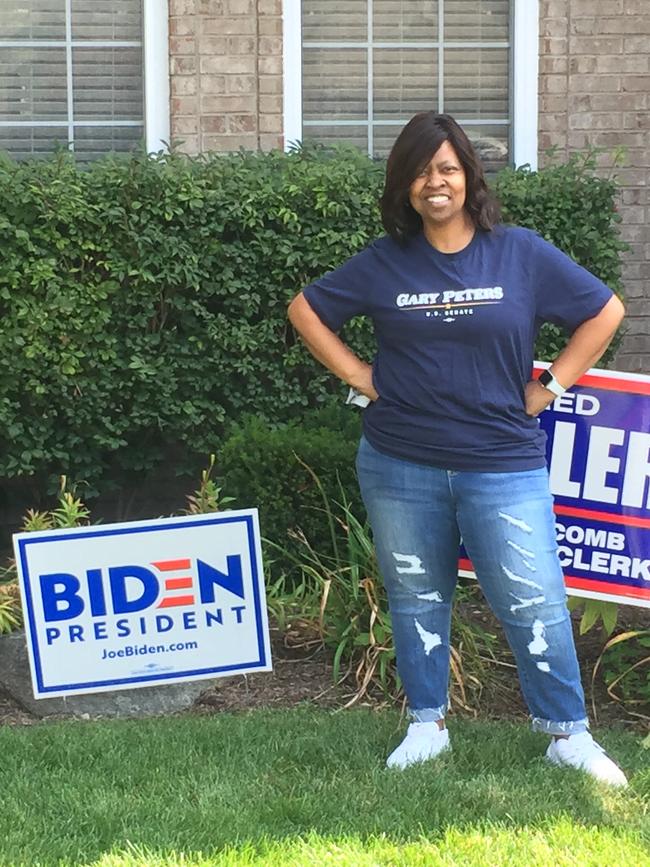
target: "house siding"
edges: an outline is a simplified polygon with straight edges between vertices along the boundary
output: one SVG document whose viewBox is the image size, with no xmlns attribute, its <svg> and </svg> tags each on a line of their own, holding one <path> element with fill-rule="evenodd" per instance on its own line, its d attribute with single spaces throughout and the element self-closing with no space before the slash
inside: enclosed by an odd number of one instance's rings
<svg viewBox="0 0 650 867">
<path fill-rule="evenodd" d="M 572 152 L 593 147 L 608 149 L 599 159 L 602 173 L 609 174 L 612 164 L 612 149 L 623 146 L 627 154 L 624 166 L 615 170 L 622 186 L 618 206 L 622 218 L 621 236 L 631 246 L 624 258 L 623 282 L 627 308 L 626 333 L 615 361 L 616 369 L 650 373 L 650 294 L 646 289 L 650 275 L 650 146 L 650 0 L 540 0 L 540 37 L 539 130 L 540 166 L 547 161 L 545 150 L 556 147 L 556 158 L 566 159 Z"/>
</svg>

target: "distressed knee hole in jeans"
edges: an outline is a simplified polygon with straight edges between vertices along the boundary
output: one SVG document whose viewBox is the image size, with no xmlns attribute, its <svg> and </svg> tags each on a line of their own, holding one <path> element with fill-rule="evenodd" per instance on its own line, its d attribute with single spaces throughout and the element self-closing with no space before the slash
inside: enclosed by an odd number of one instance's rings
<svg viewBox="0 0 650 867">
<path fill-rule="evenodd" d="M 421 558 L 415 554 L 403 554 L 395 552 L 391 552 L 393 556 L 398 563 L 407 564 L 395 567 L 398 574 L 425 574 Z"/>
<path fill-rule="evenodd" d="M 395 569 L 399 583 L 408 591 L 414 594 L 419 600 L 426 601 L 443 602 L 443 598 L 440 592 L 431 587 L 429 579 L 425 580 L 409 579 L 404 580 L 399 576 L 427 576 L 427 572 L 423 566 L 421 558 L 415 554 L 407 554 L 395 552 L 391 552 L 396 563 L 402 565 L 396 565 Z"/>
<path fill-rule="evenodd" d="M 421 639 L 424 649 L 425 655 L 429 655 L 432 650 L 443 643 L 439 634 L 430 632 L 423 628 L 416 618 L 414 622 L 415 627 Z"/>
<path fill-rule="evenodd" d="M 519 575 L 511 571 L 505 564 L 501 564 L 503 571 L 510 580 L 514 582 L 523 584 L 539 591 L 543 591 L 543 587 L 538 583 L 532 580 Z"/>
<path fill-rule="evenodd" d="M 509 539 L 505 543 L 521 555 L 523 565 L 528 569 L 533 572 L 537 571 L 535 564 L 529 562 L 537 557 L 534 552 L 530 551 Z"/>
<path fill-rule="evenodd" d="M 533 640 L 528 645 L 529 653 L 534 656 L 541 655 L 550 648 L 545 639 L 545 624 L 537 618 L 532 625 Z M 550 672 L 550 667 L 548 662 L 542 661 L 537 661 L 536 665 L 539 670 L 548 673 Z"/>
<path fill-rule="evenodd" d="M 417 554 L 401 553 L 393 551 L 392 555 L 397 564 L 395 568 L 397 579 L 404 588 L 419 600 L 443 603 L 441 592 L 430 588 L 430 579 L 425 580 L 408 577 L 403 578 L 400 576 L 426 576 L 427 572 L 423 566 L 421 558 Z M 414 619 L 414 626 L 420 638 L 426 657 L 430 654 L 432 650 L 443 643 L 440 634 L 426 630 L 416 617 Z M 417 586 L 419 582 L 428 586 Z"/>
<path fill-rule="evenodd" d="M 523 520 L 510 515 L 510 514 L 500 511 L 498 514 L 501 519 L 514 526 L 526 533 L 529 534 L 533 532 L 532 528 Z"/>
<path fill-rule="evenodd" d="M 510 606 L 510 612 L 514 613 L 518 610 L 524 609 L 536 605 L 542 604 L 546 601 L 546 597 L 543 595 L 527 598 L 522 598 L 511 592 L 509 595 L 513 597 L 517 601 Z"/>
<path fill-rule="evenodd" d="M 543 603 L 546 601 L 542 585 L 529 578 L 520 575 L 501 562 L 501 568 L 509 580 L 542 592 L 535 596 L 523 598 L 512 592 L 508 593 L 517 601 L 510 606 L 510 612 L 514 613 L 519 610 Z M 537 568 L 529 561 L 535 558 L 535 553 L 508 539 L 505 543 L 520 555 L 524 566 L 534 572 Z M 533 529 L 523 520 L 500 510 L 497 515 L 509 525 L 527 534 L 533 534 Z"/>
</svg>

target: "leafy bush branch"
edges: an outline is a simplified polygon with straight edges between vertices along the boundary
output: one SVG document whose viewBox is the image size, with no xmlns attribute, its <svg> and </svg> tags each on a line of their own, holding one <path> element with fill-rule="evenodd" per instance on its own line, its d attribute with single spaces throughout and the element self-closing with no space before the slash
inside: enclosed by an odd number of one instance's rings
<svg viewBox="0 0 650 867">
<path fill-rule="evenodd" d="M 253 412 L 271 425 L 297 418 L 308 408 L 322 407 L 341 394 L 341 387 L 308 354 L 287 325 L 286 302 L 301 288 L 382 234 L 377 205 L 385 169 L 353 148 L 187 158 L 181 155 L 110 157 L 81 168 L 64 152 L 49 160 L 18 163 L 0 159 L 0 248 L 0 478 L 33 477 L 35 488 L 55 493 L 59 472 L 88 481 L 87 498 L 112 485 L 135 484 L 175 450 L 181 469 L 193 472 L 200 455 L 208 454 L 230 425 Z M 535 172 L 524 169 L 502 171 L 493 181 L 508 220 L 536 229 L 620 292 L 621 250 L 614 178 L 596 177 L 594 158 L 587 156 Z M 348 325 L 345 337 L 368 358 L 375 351 L 370 325 L 357 319 Z M 540 336 L 536 356 L 546 360 L 558 352 L 564 338 L 551 328 Z"/>
</svg>

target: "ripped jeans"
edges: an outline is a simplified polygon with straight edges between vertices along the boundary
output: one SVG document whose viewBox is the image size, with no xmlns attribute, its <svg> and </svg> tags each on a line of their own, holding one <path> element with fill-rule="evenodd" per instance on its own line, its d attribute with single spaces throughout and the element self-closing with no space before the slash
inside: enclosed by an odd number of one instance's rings
<svg viewBox="0 0 650 867">
<path fill-rule="evenodd" d="M 357 456 L 357 469 L 363 500 L 367 508 L 390 609 L 398 669 L 406 694 L 412 719 L 420 722 L 444 719 L 447 707 L 449 668 L 451 607 L 457 579 L 459 543 L 461 536 L 487 601 L 503 626 L 517 663 L 520 686 L 533 719 L 533 728 L 553 735 L 586 731 L 588 724 L 561 568 L 557 557 L 552 502 L 546 468 L 519 472 L 486 473 L 444 470 L 380 454 L 363 436 Z"/>
</svg>

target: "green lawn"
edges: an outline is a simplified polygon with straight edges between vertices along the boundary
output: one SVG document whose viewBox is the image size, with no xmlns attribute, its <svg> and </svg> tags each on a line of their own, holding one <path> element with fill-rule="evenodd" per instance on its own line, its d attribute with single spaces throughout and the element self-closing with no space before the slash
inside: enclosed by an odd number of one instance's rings
<svg viewBox="0 0 650 867">
<path fill-rule="evenodd" d="M 522 726 L 485 722 L 451 721 L 454 751 L 449 757 L 404 772 L 384 770 L 383 759 L 402 731 L 395 712 L 350 711 L 338 713 L 302 708 L 289 710 L 117 722 L 69 722 L 0 730 L 3 804 L 0 813 L 0 865 L 101 865 L 105 867 L 170 867 L 174 865 L 345 865 L 359 867 L 382 865 L 581 865 L 650 865 L 650 751 L 642 749 L 640 736 L 611 731 L 596 733 L 632 779 L 631 788 L 620 792 L 597 784 L 582 774 L 548 766 L 540 759 L 548 740 Z"/>
</svg>

